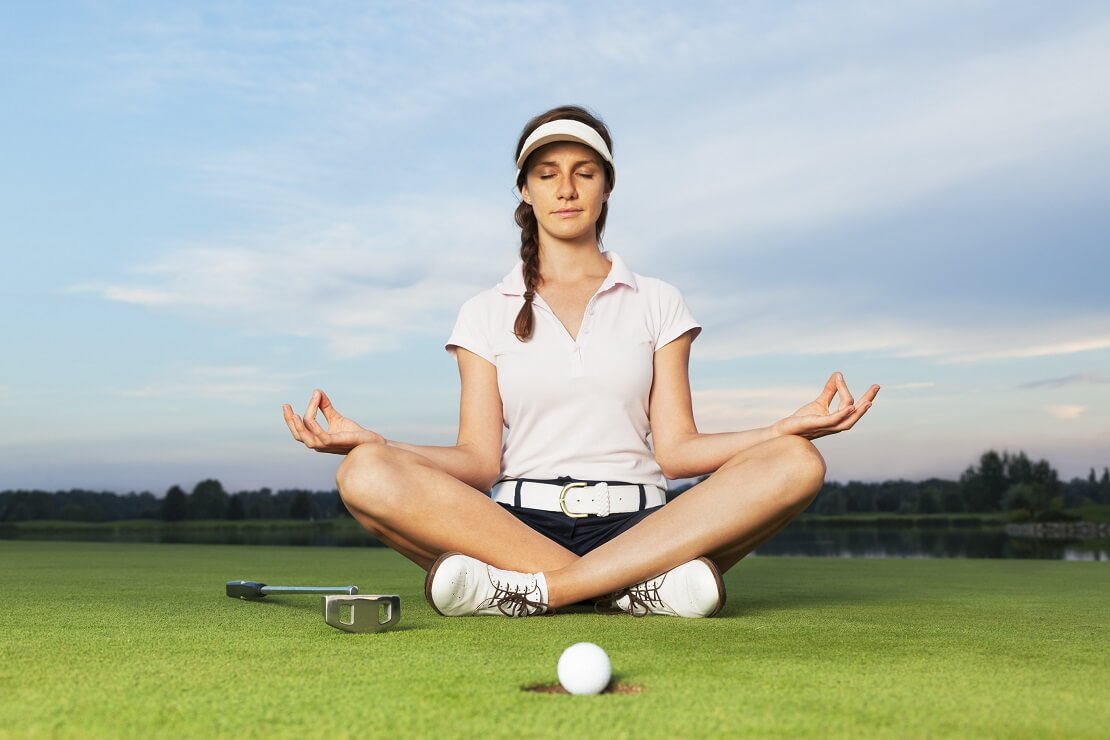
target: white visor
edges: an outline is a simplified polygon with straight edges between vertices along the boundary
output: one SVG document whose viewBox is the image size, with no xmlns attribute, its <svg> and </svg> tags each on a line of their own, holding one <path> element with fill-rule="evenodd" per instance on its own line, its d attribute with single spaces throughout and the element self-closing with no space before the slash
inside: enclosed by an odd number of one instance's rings
<svg viewBox="0 0 1110 740">
<path fill-rule="evenodd" d="M 530 154 L 541 146 L 554 142 L 569 141 L 583 144 L 595 150 L 612 169 L 612 181 L 608 183 L 611 189 L 615 182 L 615 167 L 611 153 L 603 138 L 591 126 L 575 120 L 567 119 L 558 119 L 543 124 L 533 131 L 525 141 L 517 161 L 516 179 L 519 180 L 521 169 Z"/>
</svg>

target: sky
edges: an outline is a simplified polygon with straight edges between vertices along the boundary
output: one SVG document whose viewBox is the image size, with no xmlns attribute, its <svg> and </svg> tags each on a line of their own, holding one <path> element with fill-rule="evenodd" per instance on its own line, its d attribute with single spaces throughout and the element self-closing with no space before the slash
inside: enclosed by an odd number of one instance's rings
<svg viewBox="0 0 1110 740">
<path fill-rule="evenodd" d="M 544 2 L 7 3 L 0 7 L 0 162 L 0 410 L 0 488 L 164 490 L 214 476 L 228 488 L 332 488 L 338 458 L 298 446 L 281 420 L 283 402 L 303 409 L 314 387 L 325 388 L 340 411 L 391 439 L 418 444 L 453 445 L 458 423 L 459 369 L 443 346 L 463 301 L 498 282 L 518 259 L 513 151 L 524 121 L 555 104 L 585 104 L 610 125 L 618 171 L 604 243 L 638 273 L 678 286 L 704 330 L 693 344 L 690 371 L 695 417 L 702 433 L 766 426 L 816 397 L 831 371 L 841 370 L 857 395 L 873 383 L 883 386 L 875 405 L 854 430 L 817 441 L 835 481 L 956 476 L 989 448 L 1049 459 L 1065 479 L 1110 465 L 1110 11 L 1104 2 L 899 2 L 548 3 Z"/>
</svg>

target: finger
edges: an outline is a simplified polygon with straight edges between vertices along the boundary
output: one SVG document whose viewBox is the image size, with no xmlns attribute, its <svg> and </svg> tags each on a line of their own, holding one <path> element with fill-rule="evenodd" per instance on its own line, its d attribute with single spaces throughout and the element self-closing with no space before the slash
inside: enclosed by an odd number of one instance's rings
<svg viewBox="0 0 1110 740">
<path fill-rule="evenodd" d="M 807 430 L 813 432 L 825 431 L 827 433 L 838 425 L 843 423 L 856 411 L 855 407 L 849 406 L 824 415 L 815 415 L 803 417 L 791 417 L 804 425 Z"/>
<path fill-rule="evenodd" d="M 835 428 L 833 431 L 845 431 L 852 428 L 858 421 L 870 408 L 872 404 L 868 403 L 861 403 L 852 415 Z"/>
<path fill-rule="evenodd" d="M 839 405 L 842 407 L 854 405 L 854 399 L 847 386 L 842 373 L 836 373 L 837 389 L 840 400 Z"/>
<path fill-rule="evenodd" d="M 326 432 L 319 424 L 316 419 L 316 415 L 319 408 L 321 391 L 314 390 L 304 415 L 303 420 L 305 427 L 309 429 L 315 434 L 319 435 Z"/>
<path fill-rule="evenodd" d="M 288 404 L 283 404 L 283 417 L 294 439 L 299 442 L 302 441 L 298 431 L 293 421 L 296 417 L 291 408 Z"/>
<path fill-rule="evenodd" d="M 825 385 L 822 391 L 818 396 L 817 401 L 822 403 L 826 408 L 831 404 L 832 400 L 836 393 L 837 389 L 836 381 L 838 373 L 833 373 Z"/>
<path fill-rule="evenodd" d="M 320 393 L 320 409 L 328 423 L 331 424 L 333 420 L 341 416 L 334 407 L 326 393 L 321 390 Z"/>
<path fill-rule="evenodd" d="M 302 420 L 294 414 L 292 420 L 297 432 L 299 439 L 308 447 L 315 450 L 319 445 L 319 441 L 316 435 L 305 427 Z"/>
</svg>

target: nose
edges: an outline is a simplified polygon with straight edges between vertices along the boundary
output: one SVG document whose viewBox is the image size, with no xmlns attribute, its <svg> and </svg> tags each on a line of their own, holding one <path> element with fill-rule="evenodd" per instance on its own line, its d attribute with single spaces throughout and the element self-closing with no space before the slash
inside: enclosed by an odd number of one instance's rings
<svg viewBox="0 0 1110 740">
<path fill-rule="evenodd" d="M 573 175 L 569 177 L 560 178 L 561 181 L 557 193 L 557 198 L 570 200 L 576 198 L 577 194 L 576 188 Z"/>
</svg>

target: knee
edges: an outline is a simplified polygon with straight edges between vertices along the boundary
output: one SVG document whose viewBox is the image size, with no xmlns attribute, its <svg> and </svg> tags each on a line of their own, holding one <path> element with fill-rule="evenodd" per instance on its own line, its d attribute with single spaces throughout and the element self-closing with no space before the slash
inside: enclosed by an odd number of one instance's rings
<svg viewBox="0 0 1110 740">
<path fill-rule="evenodd" d="M 782 448 L 782 458 L 785 474 L 789 477 L 791 484 L 790 488 L 797 493 L 797 504 L 804 507 L 813 499 L 822 488 L 827 470 L 824 458 L 811 441 L 801 437 L 790 435 L 780 438 L 778 441 Z"/>
<path fill-rule="evenodd" d="M 345 457 L 336 472 L 336 482 L 342 502 L 349 509 L 354 509 L 368 516 L 375 517 L 379 512 L 391 510 L 397 503 L 399 488 L 397 484 L 399 463 L 391 448 L 382 444 L 363 444 L 351 450 Z"/>
</svg>

